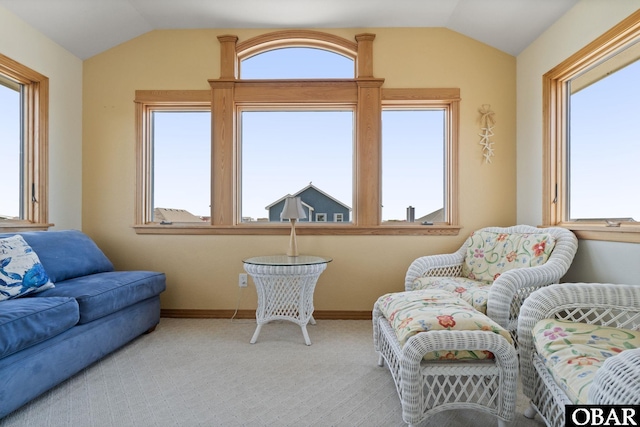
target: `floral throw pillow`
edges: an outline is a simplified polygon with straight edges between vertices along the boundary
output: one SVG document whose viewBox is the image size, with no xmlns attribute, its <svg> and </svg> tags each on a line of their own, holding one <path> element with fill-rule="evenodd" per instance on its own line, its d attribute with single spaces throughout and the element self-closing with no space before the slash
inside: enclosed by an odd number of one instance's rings
<svg viewBox="0 0 640 427">
<path fill-rule="evenodd" d="M 43 267 L 37 255 L 20 234 L 6 238 L 0 239 L 0 301 L 18 297 L 31 293 L 37 292 L 54 287 Z"/>
<path fill-rule="evenodd" d="M 518 233 L 510 234 L 482 231 L 471 234 L 461 274 L 469 279 L 491 283 L 504 272 L 513 269 L 543 265 L 548 259 L 555 246 L 556 241 L 554 237 L 547 233 Z"/>
</svg>

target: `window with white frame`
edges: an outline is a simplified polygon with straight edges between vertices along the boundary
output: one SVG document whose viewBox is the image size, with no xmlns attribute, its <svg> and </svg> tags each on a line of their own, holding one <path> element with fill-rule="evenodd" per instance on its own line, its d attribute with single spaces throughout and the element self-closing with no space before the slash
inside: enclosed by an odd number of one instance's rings
<svg viewBox="0 0 640 427">
<path fill-rule="evenodd" d="M 337 222 L 343 222 L 344 220 L 344 215 L 341 213 L 335 213 L 334 216 L 334 221 Z"/>
<path fill-rule="evenodd" d="M 0 230 L 48 229 L 48 177 L 47 168 L 48 146 L 48 78 L 0 54 L 0 149 L 2 153 L 2 166 L 0 176 L 3 186 L 3 196 L 0 202 Z"/>
<path fill-rule="evenodd" d="M 325 213 L 316 213 L 316 222 L 327 222 L 327 214 Z"/>
</svg>

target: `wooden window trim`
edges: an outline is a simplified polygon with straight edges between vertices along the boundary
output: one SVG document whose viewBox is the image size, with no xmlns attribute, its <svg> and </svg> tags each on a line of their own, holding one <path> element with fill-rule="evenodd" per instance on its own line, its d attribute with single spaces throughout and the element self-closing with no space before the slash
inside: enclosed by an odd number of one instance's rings
<svg viewBox="0 0 640 427">
<path fill-rule="evenodd" d="M 204 108 L 210 109 L 210 92 L 205 90 L 166 90 L 162 91 L 138 90 L 135 94 L 135 108 L 136 160 L 136 195 L 134 215 L 134 222 L 137 227 L 145 227 L 159 225 L 152 222 L 153 215 L 152 196 L 152 166 L 151 115 L 152 111 L 200 110 Z"/>
<path fill-rule="evenodd" d="M 23 127 L 23 134 L 25 141 L 25 151 L 24 162 L 22 166 L 24 187 L 22 196 L 24 209 L 24 218 L 20 220 L 0 220 L 0 231 L 6 232 L 46 230 L 53 225 L 48 222 L 48 166 L 49 78 L 19 63 L 4 55 L 0 54 L 0 73 L 22 84 L 24 89 L 25 105 Z"/>
<path fill-rule="evenodd" d="M 454 225 L 459 223 L 458 182 L 458 151 L 460 104 L 460 90 L 456 88 L 439 88 L 433 89 L 425 88 L 403 89 L 382 89 L 382 107 L 416 108 L 421 107 L 431 107 L 444 109 L 448 118 L 445 133 L 445 181 L 445 223 Z M 381 224 L 385 227 L 389 224 Z M 442 226 L 436 224 L 436 228 Z"/>
<path fill-rule="evenodd" d="M 640 39 L 640 9 L 548 72 L 543 77 L 543 226 L 560 226 L 570 229 L 581 239 L 627 242 L 640 242 L 640 223 L 623 223 L 618 227 L 612 227 L 602 222 L 594 223 L 567 221 L 567 202 L 568 191 L 567 178 L 567 98 L 567 82 L 588 68 L 622 48 Z"/>
<path fill-rule="evenodd" d="M 449 145 L 447 154 L 456 166 L 449 169 L 447 196 L 452 200 L 450 225 L 381 224 L 380 196 L 381 126 L 382 102 L 424 103 L 426 97 L 451 109 L 453 119 L 447 133 L 456 142 L 458 138 L 459 89 L 381 89 L 385 79 L 373 78 L 372 44 L 375 34 L 360 34 L 355 36 L 357 44 L 326 33 L 303 30 L 287 30 L 267 34 L 239 43 L 237 36 L 227 35 L 218 37 L 221 47 L 220 78 L 209 80 L 211 91 L 136 91 L 136 131 L 138 143 L 137 153 L 138 159 L 135 231 L 140 234 L 219 234 L 242 235 L 285 235 L 291 232 L 288 224 L 241 223 L 238 196 L 237 112 L 239 108 L 249 106 L 314 104 L 326 107 L 344 106 L 355 107 L 354 200 L 354 215 L 351 223 L 301 223 L 295 227 L 299 235 L 455 235 L 459 234 L 457 199 L 457 143 Z M 146 111 L 152 105 L 184 105 L 197 99 L 203 103 L 206 92 L 212 112 L 212 195 L 211 224 L 206 226 L 186 224 L 159 225 L 149 222 L 148 182 L 150 175 L 150 157 L 144 143 L 149 123 L 145 123 Z M 292 42 L 296 45 L 318 47 L 355 58 L 355 79 L 242 80 L 238 78 L 241 59 L 278 47 L 292 46 Z"/>
</svg>

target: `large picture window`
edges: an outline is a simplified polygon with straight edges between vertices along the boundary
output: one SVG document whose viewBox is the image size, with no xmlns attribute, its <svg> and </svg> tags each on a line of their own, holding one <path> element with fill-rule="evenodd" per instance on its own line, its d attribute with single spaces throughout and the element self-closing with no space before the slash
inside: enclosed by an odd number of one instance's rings
<svg viewBox="0 0 640 427">
<path fill-rule="evenodd" d="M 640 200 L 635 196 L 640 176 L 637 161 L 640 157 L 640 82 L 638 78 L 640 71 L 640 12 L 636 12 L 628 18 L 546 74 L 543 80 L 545 109 L 544 124 L 544 168 L 543 220 L 546 225 L 559 225 L 572 229 L 579 238 L 603 240 L 640 242 Z"/>
<path fill-rule="evenodd" d="M 0 180 L 3 186 L 2 197 L 0 204 L 0 231 L 36 230 L 48 228 L 48 183 L 47 162 L 48 152 L 47 148 L 48 136 L 48 78 L 0 54 L 0 152 L 2 152 L 2 166 L 0 170 Z"/>
<path fill-rule="evenodd" d="M 332 219 L 337 212 L 349 211 L 353 198 L 353 120 L 354 114 L 352 110 L 259 110 L 251 109 L 240 112 L 240 121 L 241 215 L 244 223 L 270 221 L 280 222 L 281 203 L 287 195 L 299 196 L 312 212 L 322 211 L 330 214 Z M 314 219 L 308 217 L 299 221 L 308 222 Z"/>
<path fill-rule="evenodd" d="M 284 198 L 289 195 L 300 196 L 308 216 L 297 225 L 299 234 L 457 234 L 459 229 L 457 214 L 457 151 L 459 100 L 459 89 L 382 89 L 383 79 L 373 77 L 372 34 L 357 34 L 355 43 L 333 35 L 307 30 L 288 30 L 263 35 L 240 43 L 235 36 L 221 36 L 220 78 L 209 80 L 211 91 L 136 91 L 136 108 L 138 143 L 138 180 L 136 202 L 136 232 L 144 233 L 286 234 L 288 223 L 281 221 L 280 215 Z M 159 193 L 154 151 L 153 112 L 158 109 L 193 108 L 198 104 L 211 110 L 210 154 L 204 149 L 197 150 L 201 157 L 210 159 L 210 186 L 199 189 L 209 197 L 210 215 L 196 214 L 207 224 L 163 222 L 154 212 Z M 430 171 L 411 175 L 416 182 L 429 181 L 428 189 L 411 197 L 395 198 L 392 194 L 405 191 L 397 177 L 402 175 L 402 156 L 407 164 L 420 158 Z M 421 222 L 398 221 L 408 203 L 420 209 Z M 383 137 L 383 121 L 387 121 L 389 132 Z"/>
</svg>

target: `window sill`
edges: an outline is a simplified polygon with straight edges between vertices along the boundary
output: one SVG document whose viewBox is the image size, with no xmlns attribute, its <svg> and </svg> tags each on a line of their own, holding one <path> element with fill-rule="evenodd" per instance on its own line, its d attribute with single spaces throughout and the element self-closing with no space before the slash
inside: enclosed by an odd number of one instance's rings
<svg viewBox="0 0 640 427">
<path fill-rule="evenodd" d="M 608 226 L 602 223 L 586 223 L 564 222 L 556 225 L 568 229 L 574 232 L 578 239 L 587 240 L 594 240 L 618 242 L 640 243 L 640 224 L 628 223 L 624 223 L 617 227 Z"/>
<path fill-rule="evenodd" d="M 462 227 L 449 225 L 391 225 L 369 226 L 357 226 L 349 224 L 337 225 L 315 224 L 303 224 L 297 223 L 296 228 L 296 235 L 395 235 L 412 235 L 421 236 L 425 235 L 452 236 L 457 236 Z M 174 224 L 169 225 L 151 224 L 132 226 L 137 234 L 164 234 L 187 235 L 289 235 L 291 228 L 288 223 L 271 225 L 243 224 L 232 226 L 195 225 L 186 223 Z"/>
<path fill-rule="evenodd" d="M 0 232 L 5 233 L 17 232 L 32 231 L 47 231 L 51 227 L 55 224 L 47 223 L 33 223 L 25 221 L 0 221 Z"/>
</svg>

